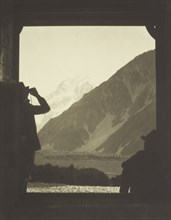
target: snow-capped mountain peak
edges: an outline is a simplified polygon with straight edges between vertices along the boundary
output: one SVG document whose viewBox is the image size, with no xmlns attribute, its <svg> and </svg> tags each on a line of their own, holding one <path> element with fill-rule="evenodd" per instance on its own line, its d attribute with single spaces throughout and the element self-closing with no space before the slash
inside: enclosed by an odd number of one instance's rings
<svg viewBox="0 0 171 220">
<path fill-rule="evenodd" d="M 59 115 L 64 111 L 68 109 L 72 104 L 82 98 L 84 94 L 88 92 L 93 89 L 93 87 L 90 83 L 88 77 L 84 76 L 74 76 L 76 77 L 71 77 L 62 81 L 47 97 L 45 97 L 47 101 L 51 108 L 51 111 L 43 115 L 40 115 L 36 116 L 37 130 L 39 131 L 49 119 L 53 118 Z"/>
</svg>

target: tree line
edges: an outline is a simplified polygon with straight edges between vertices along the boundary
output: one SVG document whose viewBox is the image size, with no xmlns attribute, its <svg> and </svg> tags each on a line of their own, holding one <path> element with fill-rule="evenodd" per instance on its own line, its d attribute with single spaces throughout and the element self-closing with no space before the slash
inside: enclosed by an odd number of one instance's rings
<svg viewBox="0 0 171 220">
<path fill-rule="evenodd" d="M 120 176 L 112 177 L 111 179 L 103 172 L 97 169 L 93 168 L 77 168 L 73 166 L 75 165 L 70 165 L 69 167 L 65 167 L 53 166 L 49 163 L 45 165 L 34 165 L 33 171 L 32 173 L 31 182 L 38 182 L 53 183 L 57 183 L 73 185 L 79 185 L 86 186 L 84 185 L 93 186 L 108 186 L 113 185 L 115 186 L 120 185 Z"/>
</svg>

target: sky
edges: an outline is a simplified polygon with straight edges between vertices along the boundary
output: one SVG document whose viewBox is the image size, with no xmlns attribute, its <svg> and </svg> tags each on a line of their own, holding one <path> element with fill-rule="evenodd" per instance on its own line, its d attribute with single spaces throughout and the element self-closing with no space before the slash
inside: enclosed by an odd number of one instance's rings
<svg viewBox="0 0 171 220">
<path fill-rule="evenodd" d="M 118 70 L 138 55 L 150 50 L 155 49 L 155 40 L 150 36 L 145 27 L 93 26 L 57 26 L 55 27 L 24 27 L 20 35 L 20 76 L 19 80 L 23 82 L 27 86 L 36 87 L 42 96 L 46 96 L 60 84 L 60 82 L 66 79 L 81 75 L 86 76 L 92 85 L 96 86 L 110 78 Z"/>
</svg>

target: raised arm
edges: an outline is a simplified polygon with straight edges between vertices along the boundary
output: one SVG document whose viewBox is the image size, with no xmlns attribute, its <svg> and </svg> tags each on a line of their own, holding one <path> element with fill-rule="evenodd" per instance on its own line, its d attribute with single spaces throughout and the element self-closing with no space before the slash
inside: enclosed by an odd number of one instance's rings
<svg viewBox="0 0 171 220">
<path fill-rule="evenodd" d="M 48 112 L 49 110 L 50 112 L 50 108 L 48 104 L 44 98 L 40 96 L 37 90 L 35 89 L 37 88 L 31 88 L 29 91 L 31 95 L 35 96 L 37 99 L 40 105 L 31 105 L 31 109 L 33 113 L 33 114 L 37 115 L 35 114 L 43 114 Z"/>
</svg>

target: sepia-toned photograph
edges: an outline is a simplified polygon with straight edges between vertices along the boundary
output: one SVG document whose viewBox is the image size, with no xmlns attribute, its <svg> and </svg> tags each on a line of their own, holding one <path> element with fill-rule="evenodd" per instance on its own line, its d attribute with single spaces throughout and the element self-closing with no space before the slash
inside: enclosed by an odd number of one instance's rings
<svg viewBox="0 0 171 220">
<path fill-rule="evenodd" d="M 171 49 L 170 45 L 171 29 L 170 23 L 171 9 L 171 4 L 164 0 L 163 2 L 138 0 L 137 5 L 129 0 L 120 2 L 113 0 L 88 2 L 49 0 L 22 1 L 16 0 L 7 1 L 2 0 L 1 18 L 0 65 L 0 187 L 0 220 L 14 220 L 18 219 L 27 220 L 49 220 L 53 219 L 76 220 L 102 220 L 106 219 L 127 220 L 170 220 L 170 142 L 171 138 L 170 125 L 170 99 Z"/>
<path fill-rule="evenodd" d="M 139 151 L 143 149 L 143 140 L 141 136 L 145 136 L 151 131 L 156 129 L 156 95 L 155 80 L 156 76 L 155 65 L 155 41 L 144 27 L 121 27 L 84 26 L 80 27 L 34 27 L 24 28 L 20 35 L 20 79 L 26 86 L 35 87 L 45 99 L 49 106 L 48 112 L 38 112 L 35 117 L 38 135 L 41 147 L 35 154 L 35 167 L 33 168 L 27 191 L 32 192 L 77 192 L 119 192 L 119 183 L 122 170 L 122 163 Z M 31 105 L 37 105 L 34 94 L 30 92 L 27 98 Z"/>
</svg>

